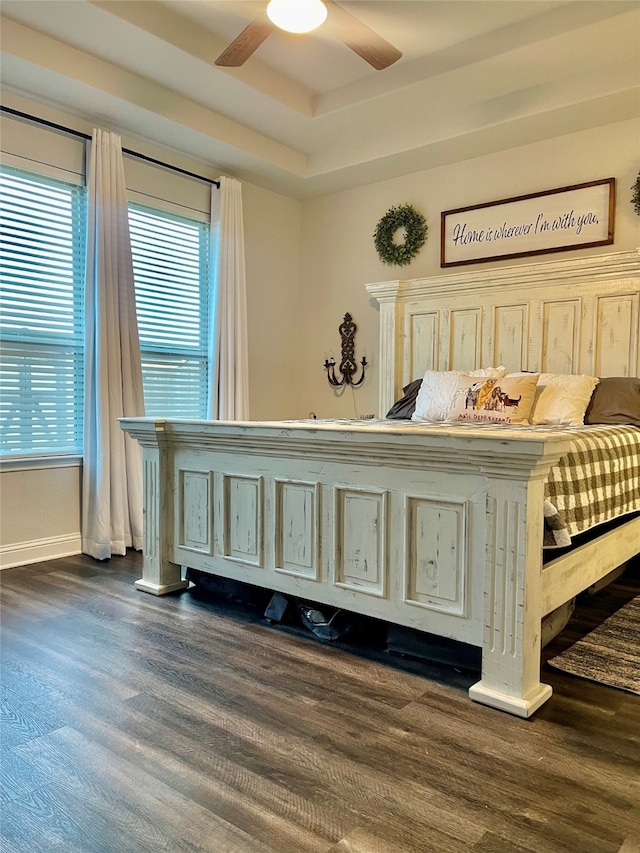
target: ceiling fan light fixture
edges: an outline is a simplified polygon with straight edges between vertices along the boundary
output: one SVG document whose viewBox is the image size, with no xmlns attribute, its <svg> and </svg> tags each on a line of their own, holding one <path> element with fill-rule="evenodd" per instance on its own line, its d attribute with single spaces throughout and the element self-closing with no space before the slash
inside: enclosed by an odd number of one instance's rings
<svg viewBox="0 0 640 853">
<path fill-rule="evenodd" d="M 327 18 L 327 9 L 322 0 L 270 0 L 267 9 L 267 15 L 273 24 L 286 31 L 294 33 L 306 33 L 318 28 Z"/>
</svg>

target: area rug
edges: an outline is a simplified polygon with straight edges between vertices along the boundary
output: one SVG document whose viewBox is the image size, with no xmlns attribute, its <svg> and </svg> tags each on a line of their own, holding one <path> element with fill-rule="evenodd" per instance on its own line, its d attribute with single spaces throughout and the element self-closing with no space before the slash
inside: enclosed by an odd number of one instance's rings
<svg viewBox="0 0 640 853">
<path fill-rule="evenodd" d="M 640 695 L 640 596 L 637 596 L 622 607 L 611 616 L 565 651 L 546 662 L 562 671 L 606 685 Z"/>
</svg>

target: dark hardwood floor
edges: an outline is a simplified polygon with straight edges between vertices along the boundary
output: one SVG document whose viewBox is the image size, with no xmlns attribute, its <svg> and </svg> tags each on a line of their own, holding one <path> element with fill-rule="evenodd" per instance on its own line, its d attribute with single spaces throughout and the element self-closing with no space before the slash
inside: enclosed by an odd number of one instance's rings
<svg viewBox="0 0 640 853">
<path fill-rule="evenodd" d="M 158 598 L 134 590 L 132 583 L 141 574 L 139 554 L 100 563 L 81 556 L 1 572 L 3 725 L 1 849 L 4 853 L 320 853 L 634 853 L 640 851 L 640 697 L 568 676 L 545 666 L 544 679 L 554 687 L 554 697 L 530 720 L 521 720 L 471 702 L 466 691 L 477 675 L 459 668 L 392 660 L 383 654 L 356 654 L 268 624 L 260 613 L 189 592 Z M 640 589 L 637 569 L 584 606 L 570 628 L 546 653 L 557 651 Z"/>
</svg>

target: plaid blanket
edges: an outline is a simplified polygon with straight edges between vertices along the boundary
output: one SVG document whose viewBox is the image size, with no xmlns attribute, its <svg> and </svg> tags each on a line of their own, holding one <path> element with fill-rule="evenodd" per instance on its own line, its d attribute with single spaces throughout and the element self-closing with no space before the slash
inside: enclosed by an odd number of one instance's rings
<svg viewBox="0 0 640 853">
<path fill-rule="evenodd" d="M 550 472 L 545 485 L 545 524 L 544 547 L 564 547 L 569 545 L 572 537 L 616 517 L 640 511 L 640 428 L 629 426 L 594 426 L 577 428 L 564 428 L 572 436 L 572 449 Z"/>
<path fill-rule="evenodd" d="M 544 521 L 544 548 L 568 547 L 571 543 L 571 537 L 619 517 L 640 511 L 640 428 L 633 426 L 581 426 L 482 424 L 455 423 L 455 429 L 494 432 L 560 433 L 572 439 L 572 450 L 552 468 L 545 484 Z M 452 428 L 450 423 L 437 424 L 381 419 L 337 419 L 313 421 L 306 419 L 289 422 L 305 424 L 314 423 L 336 427 L 352 426 L 356 423 L 386 428 L 396 431 L 404 426 L 408 429 L 429 431 Z"/>
</svg>

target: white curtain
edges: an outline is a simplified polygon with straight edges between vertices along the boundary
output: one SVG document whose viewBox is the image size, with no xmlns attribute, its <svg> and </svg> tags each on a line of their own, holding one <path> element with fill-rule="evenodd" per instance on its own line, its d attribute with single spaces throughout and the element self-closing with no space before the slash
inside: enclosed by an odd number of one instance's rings
<svg viewBox="0 0 640 853">
<path fill-rule="evenodd" d="M 212 367 L 208 399 L 208 417 L 212 419 L 233 420 L 249 420 L 248 383 L 248 347 L 244 234 L 241 184 L 236 180 L 221 176 L 219 190 L 212 186 L 211 247 L 212 256 L 211 271 L 211 314 L 213 322 L 213 331 L 210 337 L 209 363 Z"/>
<path fill-rule="evenodd" d="M 142 467 L 140 446 L 120 429 L 117 417 L 145 415 L 124 170 L 120 136 L 98 129 L 93 132 L 90 155 L 88 186 L 89 201 L 86 276 L 85 381 L 83 486 L 82 493 L 82 551 L 98 559 L 107 559 L 113 554 L 125 554 L 127 547 L 142 549 Z"/>
</svg>

